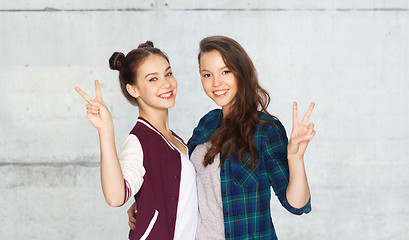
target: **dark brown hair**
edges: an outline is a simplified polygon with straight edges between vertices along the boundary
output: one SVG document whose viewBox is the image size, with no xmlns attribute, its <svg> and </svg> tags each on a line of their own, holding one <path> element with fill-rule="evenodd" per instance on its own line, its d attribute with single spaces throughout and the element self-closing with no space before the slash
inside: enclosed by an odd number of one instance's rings
<svg viewBox="0 0 409 240">
<path fill-rule="evenodd" d="M 128 100 L 132 104 L 137 106 L 137 102 L 135 98 L 129 94 L 126 88 L 127 83 L 128 84 L 132 85 L 136 84 L 136 80 L 137 72 L 138 68 L 143 64 L 147 57 L 153 54 L 161 56 L 166 59 L 169 64 L 169 60 L 166 54 L 159 49 L 154 47 L 153 43 L 151 41 L 147 41 L 139 45 L 138 48 L 131 51 L 125 56 L 122 52 L 114 52 L 109 60 L 110 69 L 119 71 L 119 78 L 121 89 L 123 94 Z"/>
<path fill-rule="evenodd" d="M 204 166 L 213 163 L 215 155 L 221 153 L 220 166 L 222 166 L 228 156 L 233 155 L 236 160 L 248 164 L 252 170 L 257 166 L 258 151 L 253 141 L 257 123 L 262 122 L 258 117 L 261 111 L 273 117 L 267 110 L 268 105 L 270 101 L 270 97 L 267 91 L 261 87 L 258 81 L 257 73 L 252 61 L 246 52 L 238 42 L 228 37 L 222 36 L 212 36 L 203 39 L 200 43 L 200 51 L 198 55 L 199 64 L 200 66 L 200 58 L 202 54 L 213 51 L 218 51 L 221 55 L 225 64 L 234 75 L 237 81 L 237 92 L 232 101 L 229 113 L 223 117 L 222 123 L 218 130 L 211 135 L 210 139 L 212 147 L 209 149 L 204 158 Z M 246 156 L 250 152 L 250 163 Z"/>
</svg>

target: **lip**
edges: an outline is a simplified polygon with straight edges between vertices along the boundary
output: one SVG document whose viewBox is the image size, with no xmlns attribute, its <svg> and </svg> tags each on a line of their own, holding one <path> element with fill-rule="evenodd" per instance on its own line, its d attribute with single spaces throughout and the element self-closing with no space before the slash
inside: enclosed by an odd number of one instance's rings
<svg viewBox="0 0 409 240">
<path fill-rule="evenodd" d="M 163 93 L 158 96 L 162 99 L 168 100 L 166 99 L 172 99 L 174 95 L 173 92 L 174 91 L 169 91 L 164 93 Z M 169 96 L 165 96 L 167 95 L 169 94 Z"/>
<path fill-rule="evenodd" d="M 223 97 L 227 94 L 229 90 L 228 89 L 225 89 L 221 90 L 213 91 L 214 96 L 219 98 Z M 221 94 L 216 94 L 216 92 L 219 93 L 223 93 Z"/>
</svg>

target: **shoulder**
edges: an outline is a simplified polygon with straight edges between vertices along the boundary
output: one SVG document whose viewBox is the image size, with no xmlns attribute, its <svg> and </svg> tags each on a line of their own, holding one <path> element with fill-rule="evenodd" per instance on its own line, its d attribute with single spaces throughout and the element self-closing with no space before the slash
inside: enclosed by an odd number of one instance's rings
<svg viewBox="0 0 409 240">
<path fill-rule="evenodd" d="M 266 113 L 260 111 L 259 118 L 262 121 L 257 125 L 262 128 L 263 128 L 263 130 L 277 131 L 281 131 L 285 132 L 285 128 L 284 127 L 279 119 Z"/>
<path fill-rule="evenodd" d="M 267 137 L 269 139 L 283 138 L 287 139 L 287 136 L 286 131 L 283 125 L 279 119 L 266 113 L 262 112 L 260 112 L 259 117 L 260 121 L 257 125 L 256 130 L 256 134 Z"/>
<path fill-rule="evenodd" d="M 135 154 L 138 156 L 143 156 L 141 143 L 140 142 L 137 136 L 133 134 L 129 134 L 122 146 L 118 154 L 120 161 L 125 158 L 132 155 L 133 156 L 135 156 Z"/>
<path fill-rule="evenodd" d="M 137 135 L 134 133 L 145 132 L 149 129 L 146 126 L 139 121 L 137 121 L 135 125 L 130 132 L 130 134 L 132 134 Z"/>
<path fill-rule="evenodd" d="M 206 132 L 211 131 L 218 128 L 221 123 L 222 119 L 222 113 L 221 109 L 215 109 L 209 112 L 201 118 L 198 124 L 194 130 L 194 132 L 197 132 L 203 134 L 203 132 Z"/>
<path fill-rule="evenodd" d="M 134 135 L 141 141 L 145 141 L 153 138 L 155 139 L 159 136 L 155 132 L 146 125 L 143 123 L 139 121 L 137 121 L 135 125 L 131 131 L 130 130 L 130 135 Z"/>
<path fill-rule="evenodd" d="M 214 109 L 209 112 L 201 118 L 198 124 L 193 131 L 192 137 L 189 139 L 188 143 L 189 149 L 189 153 L 191 153 L 196 145 L 206 142 L 207 142 L 211 135 L 211 134 L 215 132 L 220 125 L 222 121 L 222 113 L 221 109 Z"/>
<path fill-rule="evenodd" d="M 221 109 L 214 109 L 210 111 L 201 118 L 197 127 L 203 126 L 207 126 L 207 124 L 210 124 L 216 122 L 220 119 L 220 121 L 222 117 L 222 113 Z"/>
</svg>

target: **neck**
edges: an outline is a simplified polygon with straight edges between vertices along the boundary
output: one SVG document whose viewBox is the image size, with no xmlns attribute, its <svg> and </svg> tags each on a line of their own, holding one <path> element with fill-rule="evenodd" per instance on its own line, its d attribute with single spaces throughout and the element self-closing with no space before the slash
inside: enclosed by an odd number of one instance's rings
<svg viewBox="0 0 409 240">
<path fill-rule="evenodd" d="M 164 135 L 166 136 L 170 131 L 169 128 L 168 114 L 168 110 L 167 109 L 163 110 L 157 110 L 149 109 L 149 112 L 142 108 L 139 108 L 139 116 L 145 119 Z"/>
</svg>

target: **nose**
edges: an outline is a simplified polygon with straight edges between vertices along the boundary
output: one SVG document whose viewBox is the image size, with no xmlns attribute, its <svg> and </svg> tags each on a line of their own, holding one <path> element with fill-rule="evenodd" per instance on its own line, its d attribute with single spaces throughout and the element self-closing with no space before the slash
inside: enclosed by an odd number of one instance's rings
<svg viewBox="0 0 409 240">
<path fill-rule="evenodd" d="M 165 88 L 169 88 L 173 85 L 172 84 L 169 79 L 168 80 L 165 76 L 162 81 L 162 86 L 160 87 L 167 89 Z"/>
<path fill-rule="evenodd" d="M 213 78 L 213 86 L 216 87 L 220 86 L 221 84 L 221 82 L 219 76 L 215 75 Z"/>
</svg>

